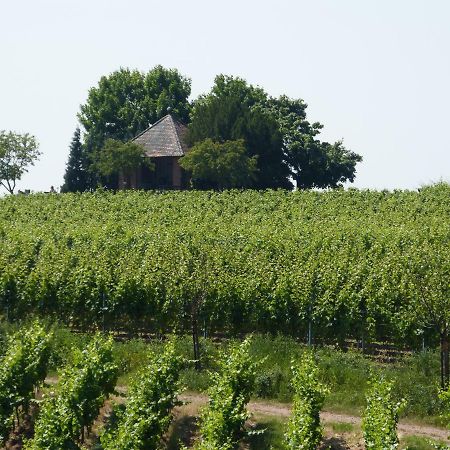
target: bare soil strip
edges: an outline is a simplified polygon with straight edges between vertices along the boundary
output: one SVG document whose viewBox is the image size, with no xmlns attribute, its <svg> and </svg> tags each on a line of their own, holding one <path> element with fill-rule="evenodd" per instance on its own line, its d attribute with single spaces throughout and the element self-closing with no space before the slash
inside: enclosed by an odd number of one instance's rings
<svg viewBox="0 0 450 450">
<path fill-rule="evenodd" d="M 402 420 L 398 426 L 399 435 L 414 435 L 449 442 L 450 431 L 445 429 L 430 426 L 407 423 Z M 273 402 L 255 401 L 251 401 L 248 406 L 250 412 L 268 416 L 285 417 L 289 417 L 291 413 L 291 406 L 287 404 Z M 321 418 L 325 424 L 334 422 L 343 423 L 349 423 L 359 427 L 361 424 L 361 417 L 339 413 L 335 413 L 328 411 L 322 411 Z M 197 410 L 202 406 L 206 405 L 208 398 L 204 395 L 196 393 L 185 393 L 180 396 L 181 401 L 192 404 L 193 410 Z M 55 384 L 57 380 L 56 376 L 45 380 L 49 384 Z M 127 389 L 123 386 L 119 386 L 115 389 L 121 393 L 126 393 Z"/>
<path fill-rule="evenodd" d="M 433 439 L 445 441 L 449 440 L 450 431 L 435 427 L 400 422 L 398 426 L 399 435 L 412 435 L 421 436 Z M 248 406 L 250 412 L 268 416 L 287 417 L 291 416 L 291 406 L 285 404 L 272 402 L 268 403 L 260 401 L 251 401 Z M 334 422 L 343 423 L 349 423 L 358 426 L 362 425 L 360 417 L 339 413 L 335 413 L 324 410 L 321 414 L 321 418 L 325 424 Z M 200 394 L 190 393 L 179 396 L 183 402 L 188 402 L 200 406 L 207 404 L 207 397 Z"/>
</svg>

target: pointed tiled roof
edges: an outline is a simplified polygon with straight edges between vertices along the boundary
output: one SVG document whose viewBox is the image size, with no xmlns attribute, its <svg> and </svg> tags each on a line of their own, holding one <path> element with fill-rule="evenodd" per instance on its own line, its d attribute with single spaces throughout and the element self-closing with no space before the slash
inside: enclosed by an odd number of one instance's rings
<svg viewBox="0 0 450 450">
<path fill-rule="evenodd" d="M 184 139 L 187 131 L 187 127 L 176 120 L 170 114 L 165 116 L 138 135 L 132 141 L 144 146 L 145 154 L 149 157 L 178 156 L 182 156 L 186 153 L 187 149 Z"/>
</svg>

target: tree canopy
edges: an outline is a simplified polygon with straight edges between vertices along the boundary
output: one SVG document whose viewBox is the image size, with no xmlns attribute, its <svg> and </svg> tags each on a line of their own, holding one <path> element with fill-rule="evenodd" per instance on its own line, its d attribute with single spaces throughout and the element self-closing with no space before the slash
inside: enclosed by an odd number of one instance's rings
<svg viewBox="0 0 450 450">
<path fill-rule="evenodd" d="M 307 104 L 302 100 L 281 96 L 277 98 L 271 97 L 261 88 L 250 85 L 244 80 L 238 77 L 218 75 L 209 94 L 201 96 L 195 103 L 192 109 L 189 140 L 191 145 L 208 137 L 220 143 L 226 140 L 243 139 L 249 156 L 258 156 L 257 164 L 258 172 L 252 188 L 292 188 L 290 178 L 295 179 L 298 188 L 335 188 L 347 181 L 353 182 L 355 176 L 356 164 L 362 160 L 361 156 L 346 149 L 341 140 L 332 144 L 320 141 L 317 137 L 323 127 L 319 122 L 311 123 L 306 119 Z"/>
<path fill-rule="evenodd" d="M 17 182 L 25 172 L 27 172 L 29 166 L 33 165 L 41 154 L 38 150 L 38 144 L 36 138 L 28 133 L 20 134 L 12 132 L 0 131 L 0 184 L 11 194 L 13 194 Z"/>
<path fill-rule="evenodd" d="M 111 138 L 124 141 L 132 138 L 138 133 L 167 114 L 168 109 L 182 121 L 188 121 L 190 106 L 188 100 L 191 90 L 191 82 L 175 69 L 166 69 L 159 65 L 146 73 L 122 68 L 107 76 L 103 76 L 96 87 L 90 89 L 86 103 L 82 105 L 78 117 L 86 133 L 86 142 L 91 148 L 98 149 L 102 147 L 107 138 Z"/>
<path fill-rule="evenodd" d="M 91 169 L 103 176 L 108 177 L 113 175 L 117 175 L 121 172 L 127 177 L 133 170 L 145 163 L 150 169 L 155 168 L 149 158 L 145 158 L 145 152 L 142 146 L 133 142 L 124 143 L 118 140 L 108 139 L 102 149 L 93 153 L 92 158 L 92 164 Z"/>
<path fill-rule="evenodd" d="M 191 90 L 191 81 L 182 75 L 175 69 L 168 69 L 159 65 L 147 72 L 122 68 L 106 76 L 101 77 L 98 85 L 91 88 L 86 101 L 80 108 L 78 118 L 84 130 L 83 157 L 87 164 L 85 170 L 85 176 L 88 181 L 88 188 L 94 188 L 99 184 L 116 185 L 107 180 L 91 166 L 92 154 L 101 150 L 108 138 L 126 142 L 168 113 L 169 111 L 186 124 L 189 120 L 190 104 L 188 100 Z"/>
<path fill-rule="evenodd" d="M 92 155 L 102 149 L 108 138 L 124 142 L 128 141 L 170 111 L 179 120 L 189 126 L 188 145 L 193 146 L 209 139 L 216 145 L 202 146 L 195 154 L 208 152 L 210 167 L 206 168 L 206 162 L 202 163 L 203 176 L 210 176 L 218 162 L 214 161 L 213 154 L 222 159 L 224 151 L 219 151 L 217 146 L 228 141 L 242 141 L 248 159 L 255 161 L 256 167 L 248 173 L 248 179 L 242 180 L 242 171 L 231 184 L 257 189 L 276 188 L 292 189 L 294 180 L 298 188 L 336 188 L 348 181 L 353 183 L 356 172 L 356 164 L 362 160 L 361 156 L 347 149 L 341 141 L 331 143 L 319 140 L 322 124 L 309 122 L 306 115 L 307 105 L 302 99 L 293 99 L 284 95 L 277 98 L 269 96 L 263 88 L 249 84 L 242 78 L 224 75 L 218 75 L 210 92 L 200 96 L 191 104 L 188 99 L 191 91 L 191 81 L 176 70 L 157 66 L 147 73 L 123 68 L 101 78 L 97 86 L 91 88 L 78 116 L 83 129 L 83 140 L 81 154 L 79 144 L 74 141 L 75 148 L 70 150 L 76 155 L 68 163 L 65 179 L 84 179 L 85 188 L 94 188 L 99 184 L 115 187 L 115 181 L 107 178 L 92 165 Z M 230 184 L 230 179 L 219 182 L 200 178 L 200 165 L 196 162 L 196 176 L 191 180 L 195 186 L 224 186 Z M 69 186 L 66 180 L 64 189 L 79 190 L 79 184 Z M 75 170 L 77 175 L 70 174 Z M 85 168 L 81 163 L 84 159 Z"/>
<path fill-rule="evenodd" d="M 254 181 L 249 186 L 259 189 L 272 188 L 293 188 L 289 180 L 289 169 L 285 161 L 282 148 L 283 140 L 277 123 L 273 116 L 259 106 L 257 102 L 262 100 L 264 94 L 260 89 L 249 86 L 241 79 L 234 79 L 230 77 L 218 76 L 210 93 L 199 98 L 194 104 L 191 116 L 192 121 L 189 127 L 189 143 L 192 145 L 209 138 L 220 143 L 230 140 L 244 140 L 248 157 L 257 156 L 257 173 Z"/>
<path fill-rule="evenodd" d="M 316 138 L 324 126 L 317 122 L 311 124 L 306 118 L 306 110 L 307 106 L 302 99 L 291 99 L 285 95 L 278 98 L 268 98 L 263 107 L 272 113 L 276 119 L 283 137 L 283 147 L 286 160 L 290 168 L 292 178 L 295 180 L 298 188 L 333 188 L 341 186 L 346 181 L 354 182 L 356 168 L 356 163 L 363 161 L 361 156 L 345 148 L 342 141 L 338 141 L 332 144 L 323 142 Z"/>
<path fill-rule="evenodd" d="M 249 157 L 246 153 L 246 149 L 243 140 L 231 141 L 226 141 L 222 143 L 217 143 L 210 139 L 207 139 L 196 144 L 180 161 L 180 166 L 191 173 L 191 183 L 193 188 L 198 189 L 219 189 L 242 188 L 251 186 L 256 176 L 257 156 Z"/>
</svg>

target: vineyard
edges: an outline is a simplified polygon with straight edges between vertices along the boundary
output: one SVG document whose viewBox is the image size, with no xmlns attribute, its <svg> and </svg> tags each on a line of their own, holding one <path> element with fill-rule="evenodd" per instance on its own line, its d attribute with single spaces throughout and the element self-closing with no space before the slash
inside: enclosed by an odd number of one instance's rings
<svg viewBox="0 0 450 450">
<path fill-rule="evenodd" d="M 170 348 L 147 358 L 130 383 L 127 401 L 112 412 L 111 426 L 99 439 L 104 448 L 156 448 L 167 431 L 181 381 L 200 385 L 208 364 L 208 337 L 220 342 L 254 333 L 284 336 L 284 347 L 293 342 L 346 349 L 350 343 L 364 352 L 372 342 L 387 342 L 396 349 L 421 350 L 440 348 L 441 404 L 437 395 L 437 386 L 425 386 L 417 398 L 430 398 L 429 414 L 445 413 L 449 373 L 450 275 L 450 185 L 442 183 L 413 192 L 404 191 L 386 192 L 338 190 L 328 192 L 246 191 L 206 192 L 98 192 L 81 194 L 12 196 L 0 200 L 0 318 L 4 324 L 15 324 L 33 316 L 40 321 L 24 331 L 9 334 L 0 352 L 0 432 L 20 428 L 24 417 L 33 417 L 33 439 L 26 442 L 26 448 L 80 448 L 105 402 L 113 393 L 127 356 L 112 358 L 113 340 L 100 336 L 83 343 L 69 359 L 48 349 L 53 333 L 42 331 L 41 320 L 61 323 L 81 336 L 99 330 L 118 339 L 140 335 L 151 341 L 170 335 L 191 335 L 193 354 L 181 360 Z M 266 355 L 248 360 L 246 342 L 218 358 L 220 362 L 208 384 L 209 406 L 200 416 L 199 438 L 192 445 L 198 449 L 236 448 L 249 418 L 245 407 L 251 395 L 272 396 L 266 393 L 285 391 L 295 406 L 282 438 L 286 448 L 315 448 L 322 437 L 318 414 L 326 398 L 332 397 L 314 358 L 300 357 L 288 372 L 262 371 Z M 394 431 L 402 398 L 392 399 L 390 382 L 373 377 L 366 395 L 387 397 L 383 408 L 374 400 L 374 409 L 364 421 L 365 435 L 379 449 L 378 423 Z M 48 360 L 61 362 L 56 391 L 50 395 L 43 386 Z M 48 396 L 37 406 L 32 397 L 39 391 Z M 395 449 L 397 438 L 393 431 L 386 438 Z M 299 441 L 311 442 L 311 447 L 299 447 Z M 139 417 L 143 410 L 152 423 Z M 428 374 L 432 363 L 422 370 Z"/>
<path fill-rule="evenodd" d="M 341 341 L 346 338 L 388 340 L 408 346 L 421 345 L 423 338 L 431 345 L 446 337 L 449 311 L 450 231 L 450 185 L 440 184 L 415 192 L 332 191 L 323 193 L 274 191 L 188 192 L 147 193 L 141 192 L 21 196 L 4 198 L 0 202 L 0 312 L 11 321 L 33 313 L 56 318 L 72 326 L 84 329 L 92 328 L 142 330 L 151 333 L 191 330 L 193 317 L 203 331 L 209 334 L 222 332 L 228 335 L 250 332 L 280 332 L 304 338 L 309 334 L 319 343 L 321 339 Z"/>
<path fill-rule="evenodd" d="M 179 418 L 183 387 L 183 375 L 194 363 L 180 353 L 180 341 L 177 337 L 160 343 L 158 352 L 149 345 L 145 351 L 145 358 L 126 384 L 121 384 L 119 377 L 123 370 L 123 357 L 117 353 L 117 345 L 109 336 L 99 333 L 84 336 L 82 341 L 62 344 L 60 329 L 34 321 L 7 333 L 0 361 L 0 443 L 7 449 L 49 450 L 72 449 L 136 450 L 167 449 L 229 450 L 245 448 L 256 449 L 318 449 L 324 438 L 324 426 L 320 416 L 325 400 L 330 394 L 330 384 L 321 382 L 320 356 L 304 348 L 298 358 L 292 359 L 289 377 L 293 396 L 293 405 L 287 421 L 279 423 L 278 441 L 269 437 L 268 430 L 257 423 L 262 419 L 248 409 L 251 396 L 255 394 L 257 379 L 266 358 L 255 358 L 253 337 L 219 349 L 206 395 L 206 401 L 201 408 L 197 419 L 184 434 L 177 434 L 174 425 Z M 405 407 L 406 399 L 400 399 L 394 389 L 395 382 L 373 372 L 364 390 L 366 401 L 361 433 L 367 449 L 379 450 L 399 447 L 397 428 L 400 410 Z M 436 448 L 447 449 L 446 444 L 434 440 L 424 447 L 400 447 L 409 449 Z M 449 391 L 442 391 L 445 408 L 443 418 L 447 424 L 449 407 L 448 399 Z M 63 362 L 58 355 L 58 347 L 64 350 Z M 46 377 L 56 369 L 57 377 Z"/>
</svg>

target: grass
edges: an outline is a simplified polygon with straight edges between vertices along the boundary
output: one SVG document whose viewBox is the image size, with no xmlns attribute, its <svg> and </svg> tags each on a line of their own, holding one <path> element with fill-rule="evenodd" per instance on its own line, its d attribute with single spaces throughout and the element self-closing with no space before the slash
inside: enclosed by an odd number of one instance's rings
<svg viewBox="0 0 450 450">
<path fill-rule="evenodd" d="M 422 352 L 405 358 L 396 364 L 380 364 L 369 359 L 356 351 L 345 352 L 331 348 L 317 348 L 315 352 L 320 369 L 322 381 L 331 389 L 326 401 L 324 409 L 350 414 L 359 415 L 364 411 L 366 384 L 371 371 L 383 371 L 387 377 L 395 380 L 397 398 L 406 398 L 407 404 L 402 415 L 412 421 L 436 425 L 440 425 L 440 416 L 442 406 L 437 396 L 439 376 L 439 353 L 432 351 Z M 254 398 L 270 399 L 283 402 L 291 402 L 292 392 L 290 385 L 292 361 L 298 361 L 305 350 L 305 346 L 288 337 L 276 336 L 254 335 L 250 351 L 255 360 L 262 362 L 257 374 L 254 392 Z M 120 369 L 119 384 L 127 384 L 129 380 L 147 361 L 151 352 L 161 352 L 163 341 L 147 341 L 136 339 L 132 340 L 115 343 L 114 350 L 115 357 Z M 217 370 L 217 362 L 220 352 L 225 350 L 231 341 L 215 342 L 209 339 L 201 339 L 201 372 L 195 371 L 192 364 L 187 364 L 181 376 L 183 386 L 190 391 L 204 392 L 210 385 L 210 372 Z M 57 328 L 51 364 L 52 370 L 69 362 L 72 347 L 82 348 L 90 337 L 83 334 L 73 333 L 63 328 Z M 191 336 L 178 337 L 176 345 L 177 352 L 188 360 L 192 359 Z"/>
<path fill-rule="evenodd" d="M 354 431 L 354 425 L 350 423 L 338 422 L 330 422 L 329 425 L 335 433 L 350 433 Z"/>
<path fill-rule="evenodd" d="M 267 450 L 271 449 L 276 450 L 280 450 L 284 449 L 283 443 L 285 428 L 285 421 L 279 418 L 263 416 L 259 416 L 253 417 L 257 422 L 251 430 L 253 433 L 246 437 L 243 441 L 243 445 L 247 448 L 257 450 Z"/>
<path fill-rule="evenodd" d="M 444 447 L 441 448 L 447 448 L 443 442 L 440 442 L 419 436 L 415 436 L 411 435 L 412 436 L 407 436 L 402 439 L 399 448 L 401 450 L 436 450 L 438 444 Z"/>
</svg>

